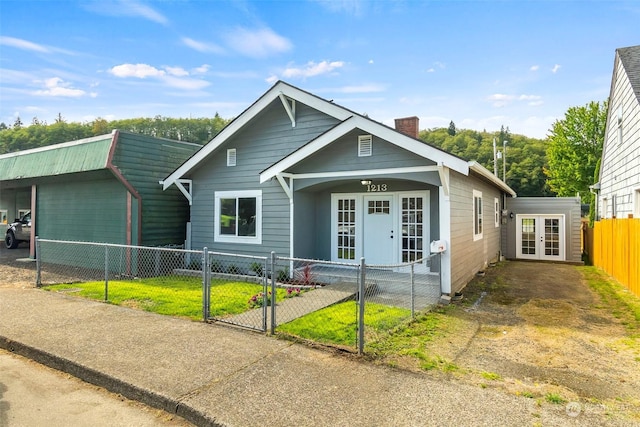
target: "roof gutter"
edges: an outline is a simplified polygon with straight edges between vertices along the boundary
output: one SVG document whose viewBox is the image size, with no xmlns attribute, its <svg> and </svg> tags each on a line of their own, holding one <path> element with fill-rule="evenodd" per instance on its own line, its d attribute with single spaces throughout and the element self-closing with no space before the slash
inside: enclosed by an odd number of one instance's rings
<svg viewBox="0 0 640 427">
<path fill-rule="evenodd" d="M 469 169 L 479 175 L 486 179 L 498 187 L 505 192 L 509 194 L 513 197 L 517 197 L 516 192 L 512 189 L 504 182 L 476 161 L 469 161 Z"/>
</svg>

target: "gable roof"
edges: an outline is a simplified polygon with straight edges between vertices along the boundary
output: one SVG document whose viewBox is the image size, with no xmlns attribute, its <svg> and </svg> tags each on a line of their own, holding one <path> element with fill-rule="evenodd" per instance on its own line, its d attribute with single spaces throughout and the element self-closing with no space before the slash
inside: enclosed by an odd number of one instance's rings
<svg viewBox="0 0 640 427">
<path fill-rule="evenodd" d="M 330 144 L 338 138 L 345 135 L 354 129 L 358 129 L 378 136 L 393 144 L 409 151 L 424 158 L 430 159 L 439 164 L 445 165 L 467 176 L 469 167 L 468 163 L 461 159 L 413 138 L 409 137 L 377 122 L 358 115 L 353 115 L 292 153 L 260 173 L 260 183 L 264 182 L 303 160 L 323 148 Z"/>
<path fill-rule="evenodd" d="M 466 161 L 458 157 L 403 134 L 387 126 L 352 111 L 348 109 L 281 81 L 277 81 L 268 91 L 237 117 L 207 144 L 165 179 L 162 183 L 165 190 L 194 168 L 229 138 L 245 126 L 274 100 L 284 97 L 295 100 L 337 119 L 342 122 L 263 172 L 281 171 L 283 167 L 292 161 L 297 162 L 319 148 L 328 144 L 335 138 L 357 128 L 370 132 L 417 154 L 431 159 L 464 174 L 468 174 L 468 165 Z"/>
<path fill-rule="evenodd" d="M 616 49 L 627 75 L 637 100 L 640 104 L 640 45 Z"/>
<path fill-rule="evenodd" d="M 621 63 L 625 74 L 629 81 L 637 102 L 640 106 L 640 45 L 616 49 L 616 53 L 615 57 L 609 96 L 609 103 L 613 101 L 614 93 L 616 86 L 616 82 L 620 77 L 619 63 Z M 591 188 L 596 190 L 600 190 L 600 183 L 602 182 L 604 170 L 603 163 L 607 154 L 609 129 L 613 113 L 611 104 L 609 104 L 605 133 L 605 137 L 601 155 L 601 165 L 598 174 L 598 181 Z"/>
</svg>

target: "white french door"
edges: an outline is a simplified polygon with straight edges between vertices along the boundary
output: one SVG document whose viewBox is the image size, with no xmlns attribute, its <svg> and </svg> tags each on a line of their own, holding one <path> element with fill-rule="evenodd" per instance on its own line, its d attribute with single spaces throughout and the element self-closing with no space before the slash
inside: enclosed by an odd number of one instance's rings
<svg viewBox="0 0 640 427">
<path fill-rule="evenodd" d="M 332 194 L 332 261 L 356 261 L 365 256 L 366 264 L 395 264 L 419 260 L 428 255 L 429 231 L 429 191 L 419 192 Z"/>
<path fill-rule="evenodd" d="M 516 238 L 516 243 L 517 247 L 516 258 L 527 259 L 554 260 L 565 260 L 565 254 L 564 215 L 517 215 Z"/>
</svg>

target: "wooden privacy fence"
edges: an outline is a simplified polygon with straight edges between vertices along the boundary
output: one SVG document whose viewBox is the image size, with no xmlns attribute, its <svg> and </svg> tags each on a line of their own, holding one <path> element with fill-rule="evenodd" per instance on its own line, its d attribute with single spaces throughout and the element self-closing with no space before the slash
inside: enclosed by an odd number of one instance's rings
<svg viewBox="0 0 640 427">
<path fill-rule="evenodd" d="M 593 259 L 594 265 L 600 267 L 622 284 L 627 287 L 635 294 L 640 296 L 640 219 L 635 218 L 627 219 L 605 219 L 594 224 L 593 248 Z"/>
</svg>

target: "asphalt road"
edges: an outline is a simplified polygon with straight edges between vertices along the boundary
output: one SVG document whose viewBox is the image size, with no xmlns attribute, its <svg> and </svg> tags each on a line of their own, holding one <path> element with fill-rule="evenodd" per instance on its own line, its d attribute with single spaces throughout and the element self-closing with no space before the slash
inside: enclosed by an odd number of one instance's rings
<svg viewBox="0 0 640 427">
<path fill-rule="evenodd" d="M 0 349 L 0 427 L 37 427 L 42 426 L 51 427 L 84 426 L 99 427 L 130 426 L 149 427 L 153 426 L 172 427 L 184 427 L 192 425 L 178 417 L 124 398 L 60 372 Z"/>
</svg>

